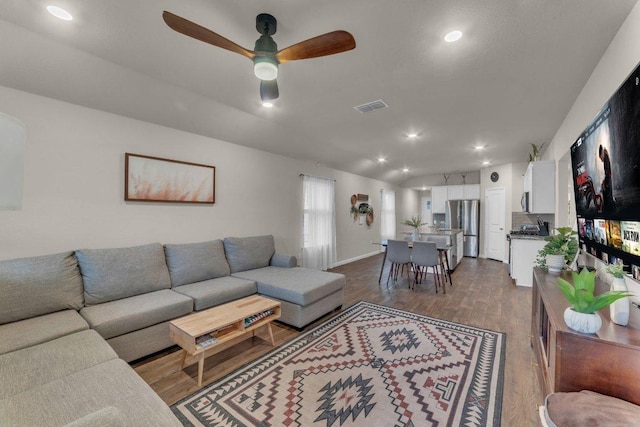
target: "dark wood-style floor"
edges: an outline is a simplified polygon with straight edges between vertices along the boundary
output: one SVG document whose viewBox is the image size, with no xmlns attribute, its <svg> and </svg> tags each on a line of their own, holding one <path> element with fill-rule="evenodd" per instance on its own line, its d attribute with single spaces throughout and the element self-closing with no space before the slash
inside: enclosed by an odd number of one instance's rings
<svg viewBox="0 0 640 427">
<path fill-rule="evenodd" d="M 338 267 L 331 271 L 346 274 L 345 307 L 361 300 L 367 301 L 450 321 L 507 333 L 506 358 L 502 412 L 502 426 L 538 426 L 537 406 L 542 404 L 541 391 L 537 380 L 534 354 L 530 346 L 531 289 L 514 286 L 508 274 L 507 265 L 500 262 L 483 259 L 465 258 L 453 274 L 453 287 L 447 286 L 447 294 L 435 294 L 432 278 L 426 283 L 418 284 L 414 291 L 407 288 L 406 277 L 394 285 L 390 282 L 389 287 L 385 286 L 387 267 L 381 286 L 377 283 L 382 255 L 379 255 Z M 162 354 L 134 364 L 134 368 L 167 404 L 172 404 L 197 390 L 197 364 L 192 364 L 179 371 L 181 350 L 174 348 Z M 259 331 L 256 338 L 251 338 L 236 346 L 206 359 L 203 385 L 210 383 L 240 367 L 272 349 L 266 331 Z M 276 343 L 281 343 L 297 336 L 299 332 L 276 322 L 273 327 Z M 327 319 L 330 315 L 315 324 Z"/>
</svg>

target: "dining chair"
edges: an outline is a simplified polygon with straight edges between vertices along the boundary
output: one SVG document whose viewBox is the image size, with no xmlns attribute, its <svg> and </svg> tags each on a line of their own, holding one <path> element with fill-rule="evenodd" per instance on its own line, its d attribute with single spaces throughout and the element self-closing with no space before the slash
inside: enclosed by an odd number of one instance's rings
<svg viewBox="0 0 640 427">
<path fill-rule="evenodd" d="M 446 289 L 445 284 L 441 283 L 442 278 L 440 276 L 438 269 L 441 263 L 436 243 L 428 242 L 420 242 L 418 241 L 413 243 L 413 247 L 411 257 L 415 275 L 414 282 L 414 289 L 415 287 L 415 283 L 421 283 L 423 277 L 428 274 L 428 269 L 432 267 L 436 293 L 438 293 L 438 285 L 442 288 L 444 293 L 446 293 Z"/>
<path fill-rule="evenodd" d="M 398 274 L 402 275 L 402 274 L 406 265 L 407 269 L 407 278 L 409 282 L 409 288 L 411 285 L 410 277 L 411 263 L 411 251 L 408 242 L 403 240 L 388 240 L 387 247 L 387 258 L 391 263 L 390 269 L 387 278 L 387 286 L 390 278 L 393 277 L 394 283 L 397 281 Z"/>
</svg>

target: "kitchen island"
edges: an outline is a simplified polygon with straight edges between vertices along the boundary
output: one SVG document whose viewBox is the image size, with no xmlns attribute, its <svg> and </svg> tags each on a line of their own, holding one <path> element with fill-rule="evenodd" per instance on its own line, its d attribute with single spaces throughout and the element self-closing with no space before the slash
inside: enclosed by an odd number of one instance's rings
<svg viewBox="0 0 640 427">
<path fill-rule="evenodd" d="M 447 247 L 447 253 L 449 264 L 450 271 L 454 271 L 458 264 L 462 260 L 464 251 L 463 230 L 461 229 L 441 229 L 431 228 L 426 231 L 419 231 L 417 241 L 433 242 L 442 247 Z M 402 234 L 409 238 L 413 238 L 413 232 L 403 232 Z"/>
</svg>

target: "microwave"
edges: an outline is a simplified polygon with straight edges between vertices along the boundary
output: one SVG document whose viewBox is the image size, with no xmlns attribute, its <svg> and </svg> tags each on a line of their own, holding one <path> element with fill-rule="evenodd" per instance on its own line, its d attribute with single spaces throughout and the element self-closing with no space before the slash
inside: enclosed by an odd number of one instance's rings
<svg viewBox="0 0 640 427">
<path fill-rule="evenodd" d="M 525 212 L 529 213 L 530 211 L 530 193 L 528 192 L 524 192 L 521 199 L 521 206 L 523 210 L 523 212 Z"/>
</svg>

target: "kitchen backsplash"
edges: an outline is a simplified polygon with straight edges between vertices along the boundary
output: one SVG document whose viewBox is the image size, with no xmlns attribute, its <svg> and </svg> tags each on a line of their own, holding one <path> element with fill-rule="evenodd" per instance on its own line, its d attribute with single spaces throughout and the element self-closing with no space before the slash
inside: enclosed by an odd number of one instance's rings
<svg viewBox="0 0 640 427">
<path fill-rule="evenodd" d="M 531 224 L 538 225 L 538 220 L 537 222 L 538 217 L 543 221 L 549 222 L 550 232 L 555 226 L 555 218 L 554 214 L 531 214 L 520 212 L 512 212 L 512 230 L 518 230 L 521 225 L 526 225 Z"/>
</svg>

